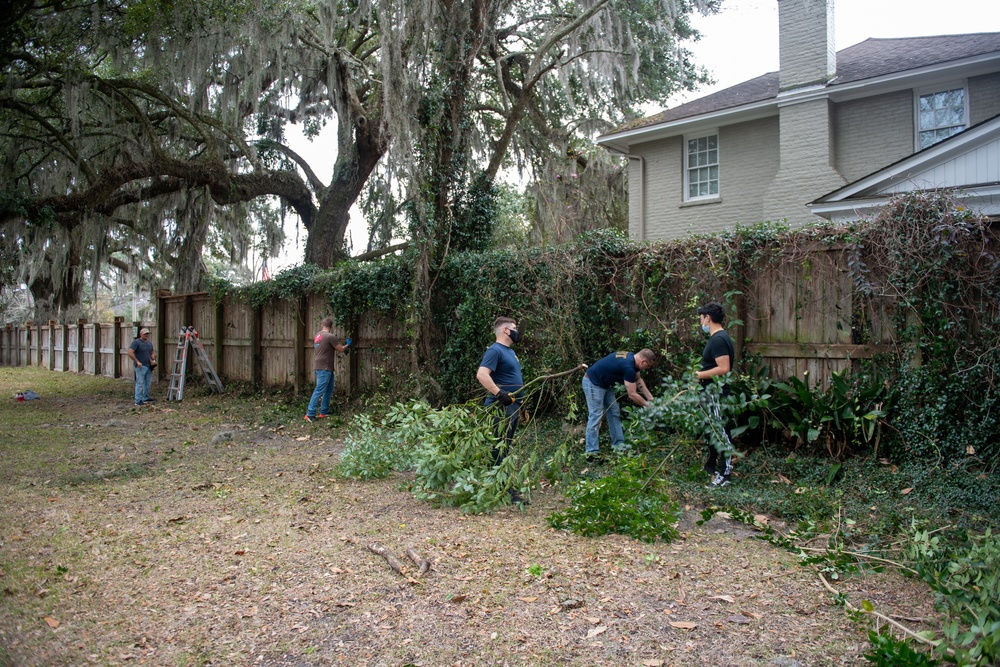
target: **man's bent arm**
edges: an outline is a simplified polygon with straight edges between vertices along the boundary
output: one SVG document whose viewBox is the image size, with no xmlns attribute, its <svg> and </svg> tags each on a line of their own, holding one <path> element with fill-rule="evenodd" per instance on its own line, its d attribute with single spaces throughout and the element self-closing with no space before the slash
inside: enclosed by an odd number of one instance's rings
<svg viewBox="0 0 1000 667">
<path fill-rule="evenodd" d="M 647 403 L 647 400 L 641 396 L 637 390 L 637 383 L 628 382 L 624 382 L 629 397 L 633 402 L 641 407 L 646 407 Z"/>
</svg>

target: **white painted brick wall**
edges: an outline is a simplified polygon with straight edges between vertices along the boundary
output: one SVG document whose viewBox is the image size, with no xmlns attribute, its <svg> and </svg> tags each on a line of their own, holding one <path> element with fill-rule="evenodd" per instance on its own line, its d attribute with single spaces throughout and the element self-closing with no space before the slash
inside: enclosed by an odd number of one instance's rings
<svg viewBox="0 0 1000 667">
<path fill-rule="evenodd" d="M 848 182 L 853 182 L 913 153 L 914 141 L 914 106 L 912 89 L 836 104 L 834 110 L 835 160 L 838 170 Z"/>
<path fill-rule="evenodd" d="M 778 173 L 765 194 L 763 214 L 767 219 L 776 220 L 784 217 L 793 225 L 817 220 L 805 206 L 808 202 L 844 185 L 847 181 L 834 169 L 832 126 L 830 121 L 831 105 L 827 100 L 822 99 L 780 107 L 780 164 Z"/>
<path fill-rule="evenodd" d="M 761 221 L 763 195 L 778 169 L 778 119 L 775 117 L 719 128 L 720 174 L 720 200 L 708 203 L 684 204 L 683 199 L 683 137 L 678 137 L 632 146 L 632 154 L 644 156 L 646 163 L 646 235 L 648 240 L 660 240 L 682 237 L 692 233 L 710 233 L 733 227 L 738 223 L 751 224 Z M 639 239 L 639 162 L 631 159 L 629 176 L 630 186 L 629 215 L 631 238 Z"/>
</svg>

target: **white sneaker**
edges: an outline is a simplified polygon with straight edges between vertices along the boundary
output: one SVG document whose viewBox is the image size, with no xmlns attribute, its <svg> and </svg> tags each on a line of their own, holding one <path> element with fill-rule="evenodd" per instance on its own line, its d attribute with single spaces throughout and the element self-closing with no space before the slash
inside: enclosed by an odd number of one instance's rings
<svg viewBox="0 0 1000 667">
<path fill-rule="evenodd" d="M 730 484 L 730 479 L 717 472 L 716 472 L 707 488 L 719 488 L 727 486 Z"/>
</svg>

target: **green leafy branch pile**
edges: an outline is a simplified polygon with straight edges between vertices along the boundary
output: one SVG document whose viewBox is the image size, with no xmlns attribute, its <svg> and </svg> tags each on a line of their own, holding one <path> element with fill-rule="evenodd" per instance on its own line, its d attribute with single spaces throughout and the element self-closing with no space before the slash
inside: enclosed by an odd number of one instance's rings
<svg viewBox="0 0 1000 667">
<path fill-rule="evenodd" d="M 661 437 L 661 433 L 680 433 L 705 442 L 721 452 L 733 451 L 733 445 L 723 429 L 723 421 L 733 423 L 738 416 L 760 405 L 762 397 L 743 394 L 722 396 L 722 382 L 716 381 L 702 387 L 696 377 L 694 369 L 690 368 L 679 377 L 665 377 L 661 384 L 661 393 L 643 409 L 633 411 L 630 436 L 634 444 L 651 444 Z M 735 438 L 749 427 L 757 427 L 759 420 L 759 415 L 751 415 L 748 423 L 731 429 L 730 436 Z M 714 406 L 719 408 L 721 420 L 715 414 Z"/>
<path fill-rule="evenodd" d="M 346 477 L 369 479 L 385 477 L 394 471 L 414 471 L 411 490 L 416 497 L 436 505 L 455 506 L 468 513 L 486 513 L 509 501 L 508 489 L 515 489 L 526 495 L 545 476 L 551 476 L 564 469 L 569 455 L 569 440 L 553 445 L 550 439 L 541 437 L 531 428 L 520 429 L 513 445 L 499 465 L 493 463 L 493 448 L 505 446 L 497 442 L 493 424 L 498 409 L 471 402 L 433 409 L 426 402 L 393 405 L 378 424 L 364 414 L 356 418 L 335 472 Z"/>
<path fill-rule="evenodd" d="M 567 489 L 566 495 L 571 504 L 566 510 L 552 514 L 548 519 L 551 526 L 557 529 L 566 529 L 583 536 L 597 536 L 612 533 L 622 534 L 646 542 L 653 542 L 658 538 L 669 543 L 679 536 L 675 526 L 678 517 L 676 504 L 669 497 L 665 480 L 649 467 L 646 456 L 622 456 L 607 476 L 592 480 L 583 479 Z"/>
</svg>

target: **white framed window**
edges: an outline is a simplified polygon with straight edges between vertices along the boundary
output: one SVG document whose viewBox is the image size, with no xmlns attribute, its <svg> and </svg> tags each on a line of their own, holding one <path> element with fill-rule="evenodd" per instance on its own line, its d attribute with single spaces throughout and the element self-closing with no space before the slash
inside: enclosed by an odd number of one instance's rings
<svg viewBox="0 0 1000 667">
<path fill-rule="evenodd" d="M 916 130 L 915 145 L 916 150 L 927 148 L 965 129 L 968 124 L 968 96 L 965 82 L 916 91 L 915 98 L 916 112 L 915 125 Z"/>
<path fill-rule="evenodd" d="M 720 193 L 720 167 L 718 133 L 714 131 L 698 136 L 685 137 L 685 155 L 684 200 L 689 201 L 718 198 Z"/>
</svg>

